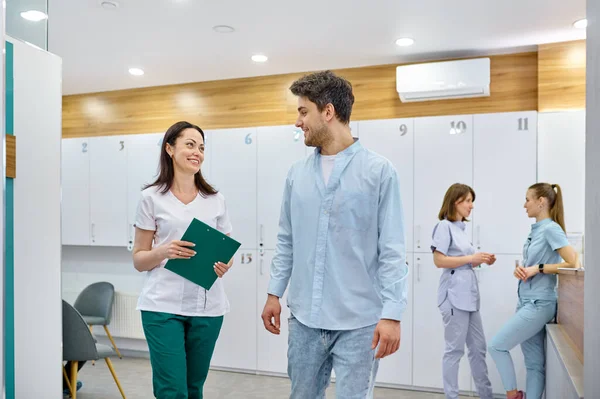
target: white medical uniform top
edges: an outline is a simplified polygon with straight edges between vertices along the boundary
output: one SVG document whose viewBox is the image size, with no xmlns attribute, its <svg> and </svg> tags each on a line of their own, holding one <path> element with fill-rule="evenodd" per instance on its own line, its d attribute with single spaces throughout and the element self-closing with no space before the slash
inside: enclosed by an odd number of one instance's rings
<svg viewBox="0 0 600 399">
<path fill-rule="evenodd" d="M 200 194 L 189 204 L 183 204 L 170 190 L 165 194 L 160 193 L 160 187 L 150 187 L 142 191 L 137 211 L 135 226 L 144 230 L 155 231 L 153 248 L 175 240 L 180 240 L 193 218 L 197 219 L 226 234 L 231 233 L 232 228 L 227 212 L 225 200 L 221 193 L 204 197 Z M 161 312 L 185 316 L 199 316 L 212 317 L 221 316 L 229 312 L 230 306 L 224 290 L 223 279 L 218 278 L 209 291 L 202 287 L 164 268 L 167 260 L 163 260 L 159 266 L 147 272 L 146 279 L 137 304 L 137 310 Z M 203 256 L 194 248 L 197 252 L 196 256 Z"/>
</svg>

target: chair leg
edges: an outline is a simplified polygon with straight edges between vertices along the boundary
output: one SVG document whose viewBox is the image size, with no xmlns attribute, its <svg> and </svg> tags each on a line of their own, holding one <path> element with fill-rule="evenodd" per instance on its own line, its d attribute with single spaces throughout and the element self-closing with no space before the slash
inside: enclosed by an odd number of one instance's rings
<svg viewBox="0 0 600 399">
<path fill-rule="evenodd" d="M 126 399 L 126 397 L 119 381 L 116 374 L 114 369 L 112 363 L 109 358 L 105 358 L 105 360 L 110 371 L 121 394 L 123 399 Z"/>
<path fill-rule="evenodd" d="M 91 325 L 89 325 L 90 332 L 92 333 L 93 336 L 93 326 Z M 95 362 L 96 361 L 92 360 L 92 366 L 95 366 Z"/>
<path fill-rule="evenodd" d="M 74 399 L 76 399 L 77 391 L 77 381 L 78 365 L 78 361 L 73 361 L 71 364 L 71 371 L 70 375 L 71 379 L 70 387 L 71 397 Z"/>
<path fill-rule="evenodd" d="M 122 359 L 122 356 L 117 347 L 112 336 L 109 331 L 106 325 L 104 326 L 103 326 L 107 335 L 113 346 L 119 358 Z"/>
<path fill-rule="evenodd" d="M 65 366 L 63 366 L 63 375 L 67 385 L 67 387 L 70 393 L 72 391 L 71 384 L 68 376 L 66 370 Z"/>
</svg>

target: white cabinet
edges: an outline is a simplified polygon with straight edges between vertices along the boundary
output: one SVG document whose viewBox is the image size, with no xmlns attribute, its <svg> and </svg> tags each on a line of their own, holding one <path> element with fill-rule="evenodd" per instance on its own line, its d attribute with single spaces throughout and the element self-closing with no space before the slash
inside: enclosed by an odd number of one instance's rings
<svg viewBox="0 0 600 399">
<path fill-rule="evenodd" d="M 460 183 L 472 186 L 473 178 L 473 119 L 471 115 L 416 118 L 414 125 L 415 143 L 414 162 L 415 168 L 414 179 L 415 201 L 414 214 L 414 252 L 429 252 L 432 231 L 438 220 L 437 216 L 441 207 L 446 190 L 454 183 Z M 471 234 L 470 222 L 467 226 L 467 233 Z"/>
<path fill-rule="evenodd" d="M 351 121 L 349 125 L 350 125 L 350 127 L 351 133 L 353 137 L 359 137 L 359 122 L 355 121 Z"/>
<path fill-rule="evenodd" d="M 241 243 L 241 248 L 250 249 L 257 249 L 257 236 L 256 232 L 257 218 L 257 141 L 256 128 L 234 129 L 211 131 L 211 184 L 215 187 L 224 195 L 233 228 L 232 237 Z"/>
<path fill-rule="evenodd" d="M 208 131 L 204 131 L 205 150 L 204 153 L 204 160 L 201 167 L 201 171 L 202 175 L 207 182 L 212 185 L 211 181 L 212 177 L 211 170 L 212 172 L 212 153 L 213 155 L 212 146 L 212 132 Z"/>
<path fill-rule="evenodd" d="M 412 119 L 394 119 L 386 120 L 363 121 L 359 122 L 360 136 L 360 141 L 364 147 L 377 153 L 388 159 L 394 166 L 398 172 L 404 215 L 406 246 L 407 252 L 413 250 L 413 194 L 414 172 L 413 164 L 414 160 L 414 132 Z"/>
<path fill-rule="evenodd" d="M 256 282 L 257 268 L 256 251 L 239 250 L 234 259 L 234 263 L 231 269 L 223 278 L 223 282 L 226 294 L 230 303 L 231 311 L 225 315 L 223 325 L 216 345 L 214 354 L 210 366 L 230 369 L 257 370 L 257 334 L 258 322 L 260 314 L 257 309 L 257 287 Z"/>
<path fill-rule="evenodd" d="M 78 139 L 62 139 L 62 149 L 61 182 L 62 188 L 61 211 L 62 245 L 90 245 L 90 169 L 89 158 L 90 154 L 89 139 Z"/>
<path fill-rule="evenodd" d="M 521 259 L 521 255 L 498 255 L 496 263 L 492 266 L 477 271 L 481 298 L 481 306 L 480 310 L 483 323 L 486 340 L 488 344 L 504 324 L 514 315 L 518 299 L 517 289 L 518 281 L 513 275 L 515 261 Z M 520 345 L 510 350 L 515 369 L 519 389 L 524 390 L 526 371 Z M 489 376 L 494 393 L 499 394 L 505 393 L 496 365 L 488 352 L 486 356 Z"/>
<path fill-rule="evenodd" d="M 562 190 L 564 206 L 566 227 L 568 232 L 584 232 L 585 212 L 585 153 L 586 117 L 585 110 L 567 112 L 545 113 L 538 113 L 538 181 L 553 184 L 559 184 Z"/>
<path fill-rule="evenodd" d="M 274 250 L 265 250 L 261 256 L 259 253 L 258 278 L 258 293 L 257 297 L 258 325 L 257 339 L 258 346 L 257 369 L 261 372 L 287 374 L 288 320 L 290 316 L 290 312 L 287 306 L 287 289 L 280 301 L 282 310 L 280 318 L 280 334 L 276 335 L 272 334 L 266 330 L 260 317 L 267 299 L 267 293 L 270 276 L 270 267 L 274 254 Z"/>
<path fill-rule="evenodd" d="M 274 127 L 262 127 L 257 129 L 258 143 L 257 172 L 257 203 L 258 219 L 257 230 L 259 249 L 275 249 L 276 246 L 282 196 L 288 171 L 294 162 L 305 158 L 305 148 L 303 135 L 298 133 L 298 129 L 291 126 L 278 126 Z"/>
<path fill-rule="evenodd" d="M 474 167 L 473 186 L 476 196 L 472 218 L 475 251 L 483 251 L 499 254 L 519 253 L 530 228 L 531 221 L 527 216 L 523 207 L 527 188 L 536 182 L 536 133 L 537 129 L 536 112 L 519 112 L 515 113 L 483 114 L 474 116 Z"/>
<path fill-rule="evenodd" d="M 380 360 L 379 368 L 376 379 L 377 383 L 394 384 L 398 385 L 409 386 L 413 384 L 413 374 L 412 370 L 413 356 L 413 285 L 412 278 L 414 267 L 414 254 L 407 252 L 407 261 L 409 270 L 409 274 L 406 281 L 408 303 L 401 322 L 401 341 L 399 350 L 390 356 Z"/>
<path fill-rule="evenodd" d="M 127 174 L 125 173 L 127 165 L 127 153 L 126 138 L 121 136 L 109 136 L 90 138 L 90 204 L 91 244 L 98 246 L 118 246 L 125 247 L 127 243 Z"/>
<path fill-rule="evenodd" d="M 443 389 L 442 362 L 445 348 L 444 329 L 442 317 L 437 305 L 437 292 L 441 269 L 434 267 L 432 254 L 415 254 L 415 264 L 413 276 L 414 289 L 413 300 L 413 327 L 413 386 Z M 465 353 L 459 365 L 459 390 L 464 391 L 471 391 L 471 374 L 467 356 L 467 351 L 465 347 Z"/>
<path fill-rule="evenodd" d="M 134 227 L 137 208 L 140 198 L 140 194 L 144 186 L 155 181 L 159 172 L 159 161 L 163 134 L 153 134 L 133 135 L 127 138 L 127 193 L 127 236 L 128 248 L 131 249 L 135 235 L 135 229 Z"/>
</svg>

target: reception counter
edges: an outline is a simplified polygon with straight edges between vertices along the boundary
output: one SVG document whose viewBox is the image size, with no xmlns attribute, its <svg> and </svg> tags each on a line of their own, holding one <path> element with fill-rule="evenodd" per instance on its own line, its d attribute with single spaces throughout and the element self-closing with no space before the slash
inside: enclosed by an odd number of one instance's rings
<svg viewBox="0 0 600 399">
<path fill-rule="evenodd" d="M 584 317 L 584 281 L 585 273 L 584 269 L 560 269 L 558 280 L 558 309 L 557 324 L 547 324 L 546 371 L 546 399 L 584 399 L 583 369 L 584 359 L 583 337 Z"/>
</svg>

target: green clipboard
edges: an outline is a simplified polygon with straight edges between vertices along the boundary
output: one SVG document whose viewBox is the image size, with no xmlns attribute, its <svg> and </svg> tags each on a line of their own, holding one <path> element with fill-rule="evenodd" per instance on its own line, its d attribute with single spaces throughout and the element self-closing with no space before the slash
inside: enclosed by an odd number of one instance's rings
<svg viewBox="0 0 600 399">
<path fill-rule="evenodd" d="M 195 283 L 208 290 L 210 289 L 218 277 L 214 270 L 214 264 L 217 262 L 227 263 L 234 255 L 241 245 L 239 242 L 195 218 L 191 222 L 181 239 L 196 244 L 192 249 L 196 252 L 196 255 L 189 259 L 169 259 L 165 265 L 165 268 Z"/>
</svg>

